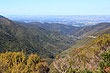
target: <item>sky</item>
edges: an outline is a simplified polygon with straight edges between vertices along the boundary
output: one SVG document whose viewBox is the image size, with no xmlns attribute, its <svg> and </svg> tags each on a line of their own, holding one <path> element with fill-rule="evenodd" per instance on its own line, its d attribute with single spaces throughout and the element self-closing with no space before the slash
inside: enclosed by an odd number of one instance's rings
<svg viewBox="0 0 110 73">
<path fill-rule="evenodd" d="M 3 15 L 110 15 L 110 0 L 0 0 L 0 14 Z"/>
</svg>

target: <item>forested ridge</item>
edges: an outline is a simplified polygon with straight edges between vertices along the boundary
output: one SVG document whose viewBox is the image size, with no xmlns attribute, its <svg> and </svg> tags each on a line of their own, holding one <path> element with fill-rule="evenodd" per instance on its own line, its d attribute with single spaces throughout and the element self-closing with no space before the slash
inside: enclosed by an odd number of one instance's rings
<svg viewBox="0 0 110 73">
<path fill-rule="evenodd" d="M 62 35 L 59 33 L 54 31 L 50 31 L 40 27 L 36 25 L 31 25 L 24 23 L 19 22 L 15 22 L 6 18 L 2 16 L 0 18 L 0 52 L 5 52 L 6 50 L 11 51 L 21 51 L 23 49 L 28 54 L 32 53 L 36 53 L 43 58 L 54 58 L 56 54 L 57 54 L 70 47 L 74 44 L 75 44 L 75 40 L 73 38 Z"/>
<path fill-rule="evenodd" d="M 61 24 L 53 23 L 47 23 L 33 22 L 29 23 L 19 22 L 13 21 L 5 17 L 1 16 L 0 17 L 0 73 L 110 73 L 110 23 L 100 23 L 92 26 L 76 27 L 75 26 L 73 27 Z"/>
<path fill-rule="evenodd" d="M 67 55 L 66 53 L 66 56 L 62 58 L 58 56 L 57 56 L 55 61 L 51 64 L 50 69 L 53 69 L 49 71 L 52 73 L 64 73 L 62 72 L 67 73 L 109 73 L 110 71 L 109 66 L 110 68 L 110 59 L 109 61 L 110 57 L 110 34 L 105 34 L 101 36 L 99 36 L 94 40 L 93 40 L 88 43 L 83 45 L 82 47 L 78 48 L 74 48 L 72 52 L 71 50 Z"/>
</svg>

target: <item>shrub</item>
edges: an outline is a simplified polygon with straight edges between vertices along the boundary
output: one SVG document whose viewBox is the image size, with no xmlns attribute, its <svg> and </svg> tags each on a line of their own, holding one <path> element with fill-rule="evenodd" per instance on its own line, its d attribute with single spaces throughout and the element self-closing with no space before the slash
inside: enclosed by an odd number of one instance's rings
<svg viewBox="0 0 110 73">
<path fill-rule="evenodd" d="M 27 56 L 22 52 L 24 51 L 20 52 L 9 52 L 1 53 L 0 56 L 0 73 L 47 73 L 49 71 L 48 64 L 45 62 L 41 62 L 41 61 L 40 57 L 36 54 L 31 54 L 28 56 Z"/>
</svg>

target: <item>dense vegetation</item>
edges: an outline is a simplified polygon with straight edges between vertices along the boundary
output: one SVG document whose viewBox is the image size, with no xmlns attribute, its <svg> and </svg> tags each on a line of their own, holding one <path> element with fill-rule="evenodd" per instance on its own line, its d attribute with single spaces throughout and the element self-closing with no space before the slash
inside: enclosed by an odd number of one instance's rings
<svg viewBox="0 0 110 73">
<path fill-rule="evenodd" d="M 70 52 L 70 53 L 65 56 L 67 57 L 61 58 L 60 58 L 57 56 L 55 61 L 52 63 L 50 67 L 53 70 L 50 70 L 51 73 L 54 72 L 52 73 L 57 73 L 61 72 L 60 73 L 64 72 L 67 73 L 71 73 L 71 71 L 76 71 L 76 73 L 91 73 L 95 72 L 95 73 L 99 72 L 98 73 L 102 72 L 102 73 L 106 72 L 104 73 L 109 73 L 110 69 L 109 70 L 110 64 L 109 66 L 110 62 L 109 60 L 110 58 L 110 34 L 106 34 L 102 36 L 98 36 L 96 39 L 92 41 L 87 44 L 86 44 L 79 48 L 74 48 L 74 50 Z"/>
<path fill-rule="evenodd" d="M 83 27 L 77 27 L 70 25 L 69 26 L 67 25 L 56 23 L 46 23 L 34 22 L 30 22 L 32 23 L 28 23 L 32 25 L 37 25 L 45 29 L 53 31 L 56 31 L 64 35 L 72 36 L 75 35 L 76 31 L 78 31 Z"/>
<path fill-rule="evenodd" d="M 34 22 L 30 22 L 32 23 L 28 23 L 32 25 L 37 25 L 45 29 L 53 31 L 56 31 L 64 35 L 73 36 L 82 37 L 97 33 L 98 32 L 102 31 L 107 28 L 110 27 L 110 23 L 101 23 L 91 26 L 78 27 L 74 26 L 70 26 L 62 24 L 54 23 L 46 23 Z M 77 32 L 76 33 L 76 31 L 77 31 Z"/>
<path fill-rule="evenodd" d="M 91 26 L 86 26 L 81 29 L 75 33 L 75 36 L 84 36 L 82 37 L 86 36 L 97 33 L 98 32 L 102 31 L 107 28 L 110 27 L 110 23 L 101 23 Z"/>
<path fill-rule="evenodd" d="M 21 52 L 10 52 L 0 53 L 0 73 L 48 73 L 49 70 L 48 65 L 48 64 L 41 59 L 40 58 L 37 54 L 32 54 L 28 55 L 28 56 L 23 53 L 23 51 Z"/>
<path fill-rule="evenodd" d="M 92 26 L 78 27 L 69 26 L 61 24 L 53 23 L 40 23 L 36 22 L 28 23 L 24 23 L 12 21 L 2 16 L 0 16 L 0 63 L 0 73 L 49 73 L 47 72 L 52 73 L 110 73 L 110 23 L 100 23 Z M 48 67 L 48 64 L 50 64 L 54 58 L 56 58 L 55 59 L 52 64 Z M 39 57 L 40 55 L 41 57 L 41 58 Z M 24 51 L 25 53 L 22 52 Z"/>
<path fill-rule="evenodd" d="M 104 34 L 110 34 L 110 27 L 107 28 L 101 31 L 94 34 L 92 35 L 94 36 L 98 36 L 98 35 L 102 36 Z"/>
<path fill-rule="evenodd" d="M 33 53 L 37 53 L 40 56 L 44 58 L 54 58 L 56 55 L 57 54 L 70 47 L 74 44 L 75 44 L 75 40 L 72 38 L 62 35 L 57 32 L 47 30 L 40 27 L 36 25 L 32 25 L 24 23 L 16 22 L 10 20 L 2 16 L 1 15 L 0 22 L 0 52 L 5 52 L 6 50 L 11 51 L 21 51 L 22 48 L 27 54 Z"/>
<path fill-rule="evenodd" d="M 23 54 L 23 51 L 19 52 L 10 52 L 0 53 L 0 73 L 48 73 L 49 71 L 48 64 L 44 61 L 46 60 L 40 59 L 40 57 L 36 54 L 31 54 L 27 56 L 24 52 Z M 84 69 L 79 68 L 78 70 L 72 69 L 72 67 L 65 66 L 69 63 L 67 62 L 63 63 L 61 63 L 65 61 L 64 60 L 60 60 L 60 64 L 57 69 L 56 70 L 52 69 L 53 70 L 49 73 L 64 73 L 62 72 L 67 73 L 109 73 L 110 71 L 110 51 L 106 51 L 100 54 L 102 58 L 101 59 L 99 63 L 99 70 L 97 71 L 92 70 Z M 59 66 L 63 66 L 61 68 L 61 70 L 59 70 L 60 68 Z"/>
<path fill-rule="evenodd" d="M 100 72 L 103 73 L 110 73 L 110 51 L 106 51 L 101 54 L 102 57 L 102 61 L 100 61 L 100 66 L 99 64 L 100 68 Z"/>
<path fill-rule="evenodd" d="M 79 48 L 85 45 L 86 44 L 87 44 L 92 41 L 96 39 L 97 36 L 101 36 L 105 34 L 110 34 L 110 27 L 107 27 L 106 29 L 99 31 L 93 34 L 91 32 L 88 36 L 86 35 L 82 38 L 80 39 L 82 40 L 77 40 L 77 43 L 70 48 L 66 50 L 65 49 L 62 53 L 58 54 L 62 57 L 63 57 L 73 50 L 75 48 Z M 103 27 L 105 25 L 106 26 L 103 22 Z M 100 27 L 98 23 L 97 25 Z M 109 23 L 108 22 L 108 24 L 109 24 Z M 94 24 L 94 26 L 95 26 L 95 25 Z M 98 28 L 98 27 L 97 26 L 97 28 Z"/>
</svg>

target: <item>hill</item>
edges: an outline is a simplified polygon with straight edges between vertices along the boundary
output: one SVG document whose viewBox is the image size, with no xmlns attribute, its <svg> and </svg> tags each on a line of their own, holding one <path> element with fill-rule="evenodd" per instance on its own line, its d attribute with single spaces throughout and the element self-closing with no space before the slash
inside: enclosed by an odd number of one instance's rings
<svg viewBox="0 0 110 73">
<path fill-rule="evenodd" d="M 102 36 L 104 34 L 110 34 L 110 27 L 107 28 L 101 31 L 94 34 L 92 35 L 94 36 L 98 36 L 98 35 Z"/>
<path fill-rule="evenodd" d="M 48 30 L 55 31 L 59 32 L 61 34 L 70 36 L 69 35 L 71 36 L 75 34 L 76 32 L 77 31 L 81 29 L 81 27 L 74 26 L 70 25 L 66 25 L 57 23 L 46 23 L 34 22 L 30 22 L 32 23 L 28 23 L 32 25 L 37 25 L 43 28 Z"/>
<path fill-rule="evenodd" d="M 27 54 L 33 53 L 37 53 L 40 56 L 44 58 L 54 58 L 56 54 L 57 54 L 63 51 L 64 50 L 68 49 L 70 47 L 74 44 L 75 44 L 75 40 L 74 42 L 73 38 L 70 38 L 66 36 L 62 35 L 57 32 L 47 30 L 40 27 L 36 25 L 30 25 L 25 23 L 15 22 L 8 19 L 2 16 L 0 16 L 0 52 L 5 52 L 6 50 L 11 51 L 21 51 L 22 49 L 26 51 Z"/>
<path fill-rule="evenodd" d="M 88 37 L 84 37 L 80 40 L 76 41 L 76 44 L 75 44 L 71 47 L 66 50 L 65 50 L 59 54 L 57 55 L 60 57 L 64 57 L 70 53 L 70 52 L 76 48 L 79 48 L 83 46 L 91 41 L 95 39 L 96 38 Z"/>
<path fill-rule="evenodd" d="M 107 57 L 107 53 L 109 55 L 108 51 L 110 51 L 110 26 L 109 28 L 110 23 L 99 23 L 101 24 L 97 24 L 93 26 L 89 26 L 88 26 L 85 28 L 89 27 L 91 30 L 88 31 L 83 33 L 84 36 L 80 39 L 82 40 L 77 41 L 77 43 L 70 48 L 57 55 L 55 60 L 50 66 L 50 70 L 51 68 L 50 72 L 56 72 L 56 73 L 58 72 L 73 73 L 71 72 L 76 73 L 101 73 L 105 72 L 109 73 L 109 70 L 108 68 L 110 67 L 109 62 L 108 60 L 106 62 L 104 57 L 103 59 L 102 56 L 107 58 L 108 59 L 109 59 L 109 57 Z M 104 69 L 104 66 L 106 67 L 105 71 Z M 102 62 L 106 64 L 104 65 L 102 63 L 101 65 Z M 95 28 L 93 29 L 92 27 L 93 27 Z M 86 27 L 82 28 L 83 29 Z M 107 69 L 108 69 L 108 71 L 106 70 Z M 89 35 L 88 33 L 89 31 Z"/>
<path fill-rule="evenodd" d="M 72 36 L 82 38 L 86 36 L 86 37 L 92 34 L 94 34 L 98 32 L 102 31 L 107 28 L 110 27 L 110 23 L 107 23 L 105 22 L 94 25 L 81 27 L 74 26 L 61 24 L 57 23 L 44 23 L 36 22 L 32 22 L 28 24 L 32 25 L 36 25 L 47 30 L 56 31 L 60 33 L 61 34 L 66 35 L 72 37 Z"/>
<path fill-rule="evenodd" d="M 110 27 L 110 23 L 103 22 L 105 23 L 100 23 L 92 26 L 88 26 L 84 27 L 80 30 L 78 32 L 77 31 L 75 35 L 78 36 L 84 36 L 82 37 L 87 36 L 91 34 L 94 34 L 103 30 L 109 27 Z"/>
<path fill-rule="evenodd" d="M 96 32 L 93 34 L 92 33 L 81 38 L 81 40 L 77 40 L 76 44 L 75 44 L 70 48 L 66 50 L 65 50 L 61 53 L 58 55 L 61 57 L 63 57 L 70 53 L 73 49 L 74 51 L 74 48 L 79 48 L 85 45 L 86 44 L 87 44 L 91 41 L 96 39 L 96 37 L 101 36 L 105 34 L 110 34 L 110 27 L 106 28 L 104 30 Z M 100 27 L 100 26 L 99 25 L 99 27 Z"/>
<path fill-rule="evenodd" d="M 58 72 L 62 73 L 60 72 L 70 73 L 75 71 L 80 71 L 81 72 L 79 72 L 77 73 L 85 73 L 87 72 L 83 72 L 82 72 L 81 71 L 81 70 L 85 70 L 88 72 L 87 73 L 99 73 L 101 72 L 98 72 L 99 70 L 103 73 L 104 70 L 106 73 L 110 73 L 108 71 L 110 70 L 105 70 L 110 67 L 109 58 L 110 54 L 109 56 L 110 52 L 109 54 L 110 48 L 110 34 L 106 34 L 104 35 L 98 37 L 94 40 L 84 45 L 79 48 L 74 48 L 73 51 L 72 51 L 63 58 L 58 58 L 58 56 L 57 56 L 55 61 L 51 64 L 50 68 L 51 68 L 50 72 Z M 102 64 L 103 63 L 105 64 Z M 105 67 L 107 68 L 104 68 Z"/>
</svg>

